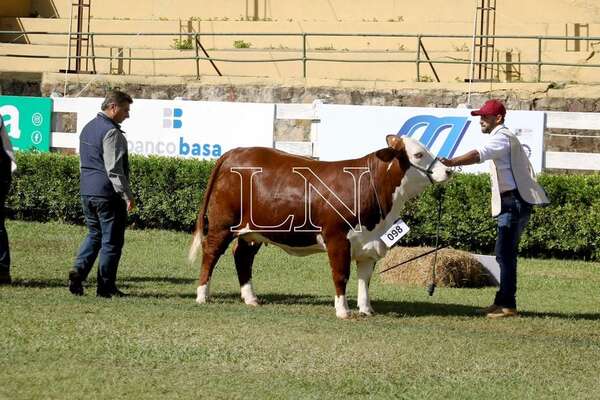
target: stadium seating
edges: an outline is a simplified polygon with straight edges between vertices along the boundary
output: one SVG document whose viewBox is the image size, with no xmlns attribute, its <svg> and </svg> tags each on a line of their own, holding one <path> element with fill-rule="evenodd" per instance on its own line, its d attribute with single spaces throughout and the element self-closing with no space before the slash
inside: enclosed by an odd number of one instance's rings
<svg viewBox="0 0 600 400">
<path fill-rule="evenodd" d="M 199 33 L 201 43 L 213 58 L 241 60 L 302 58 L 302 36 L 209 36 L 214 33 L 316 33 L 351 34 L 355 33 L 465 35 L 472 34 L 474 10 L 472 0 L 451 2 L 439 0 L 424 0 L 417 3 L 388 0 L 369 1 L 319 0 L 200 1 L 190 0 L 168 1 L 150 0 L 127 6 L 116 0 L 91 0 L 90 32 L 181 33 L 175 36 L 95 36 L 93 48 L 97 72 L 139 75 L 196 76 L 196 65 L 194 60 L 122 60 L 119 65 L 118 54 L 140 58 L 171 57 L 194 57 L 195 51 L 186 41 L 189 33 Z M 542 16 L 534 3 L 507 0 L 500 3 L 496 18 L 496 34 L 501 35 L 564 35 L 569 23 L 587 23 L 587 33 L 591 36 L 600 30 L 591 18 L 597 14 L 591 5 L 569 6 L 558 0 L 548 1 Z M 417 38 L 361 37 L 309 37 L 306 42 L 308 58 L 367 60 L 415 60 L 418 45 Z M 0 71 L 56 72 L 65 67 L 67 37 L 63 35 L 26 34 L 0 37 Z M 30 32 L 68 32 L 71 1 L 45 0 L 5 0 L 0 8 L 0 30 Z M 307 64 L 307 77 L 358 80 L 413 81 L 417 80 L 416 63 L 339 63 L 312 61 Z M 537 78 L 537 65 L 517 67 L 509 61 L 537 62 L 538 56 L 538 40 L 495 39 L 495 57 L 502 63 L 495 75 L 498 80 L 533 81 Z M 224 75 L 282 78 L 303 77 L 302 63 L 297 61 L 258 63 L 226 62 L 215 62 Z M 424 38 L 422 42 L 428 56 L 435 60 L 470 60 L 471 38 Z M 543 60 L 548 62 L 600 64 L 594 55 L 594 43 L 582 42 L 581 51 L 567 51 L 569 43 L 558 41 L 543 41 Z M 544 67 L 543 80 L 564 80 L 595 81 L 599 75 L 594 68 L 558 67 Z M 468 75 L 468 65 L 436 64 L 435 69 L 442 82 L 463 81 Z M 420 65 L 421 81 L 433 81 L 436 77 L 426 62 Z M 217 75 L 207 61 L 200 61 L 200 75 Z M 54 56 L 59 58 L 19 58 L 6 55 Z M 29 15 L 24 15 L 23 4 L 29 5 Z"/>
</svg>

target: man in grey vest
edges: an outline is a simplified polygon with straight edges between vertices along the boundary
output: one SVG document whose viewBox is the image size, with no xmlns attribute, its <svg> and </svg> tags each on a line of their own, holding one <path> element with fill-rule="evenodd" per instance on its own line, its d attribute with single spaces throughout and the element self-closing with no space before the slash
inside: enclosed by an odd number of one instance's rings
<svg viewBox="0 0 600 400">
<path fill-rule="evenodd" d="M 10 265 L 11 263 L 8 237 L 5 225 L 5 202 L 11 185 L 12 173 L 16 168 L 16 161 L 9 137 L 1 115 L 0 116 L 0 285 L 9 284 L 12 282 L 10 271 Z"/>
<path fill-rule="evenodd" d="M 135 205 L 129 182 L 129 167 L 127 142 L 120 125 L 129 115 L 130 105 L 133 101 L 129 95 L 120 91 L 111 91 L 102 104 L 100 113 L 83 128 L 80 137 L 80 191 L 85 221 L 89 231 L 80 248 L 72 269 L 69 273 L 69 291 L 75 295 L 84 295 L 83 285 L 99 253 L 99 262 L 97 276 L 97 296 L 106 298 L 126 296 L 116 287 L 116 276 L 123 245 L 128 211 L 132 210 Z"/>
<path fill-rule="evenodd" d="M 497 100 L 489 100 L 478 110 L 472 111 L 471 115 L 480 117 L 480 123 L 482 132 L 490 135 L 479 149 L 470 151 L 463 155 L 450 159 L 441 158 L 441 163 L 450 167 L 466 165 L 490 161 L 490 170 L 492 197 L 492 216 L 497 217 L 497 237 L 495 249 L 496 259 L 500 267 L 500 286 L 492 305 L 479 311 L 491 318 L 501 318 L 517 316 L 516 296 L 517 284 L 517 254 L 520 237 L 529 219 L 532 205 L 546 204 L 549 202 L 543 189 L 537 182 L 527 155 L 516 136 L 504 126 L 506 110 L 503 104 Z"/>
</svg>

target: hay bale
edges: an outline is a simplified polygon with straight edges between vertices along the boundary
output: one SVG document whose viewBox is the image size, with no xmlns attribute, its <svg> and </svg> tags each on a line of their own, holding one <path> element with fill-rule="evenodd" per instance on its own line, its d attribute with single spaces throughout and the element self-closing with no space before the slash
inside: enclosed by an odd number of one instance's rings
<svg viewBox="0 0 600 400">
<path fill-rule="evenodd" d="M 468 252 L 451 249 L 438 250 L 436 270 L 436 286 L 441 287 L 481 287 L 494 285 L 493 279 L 479 261 Z M 434 261 L 434 253 L 427 255 L 386 272 L 381 275 L 384 282 L 408 286 L 425 286 L 430 283 L 431 279 L 432 266 Z M 426 247 L 393 247 L 380 262 L 378 270 L 381 271 L 433 249 Z"/>
</svg>

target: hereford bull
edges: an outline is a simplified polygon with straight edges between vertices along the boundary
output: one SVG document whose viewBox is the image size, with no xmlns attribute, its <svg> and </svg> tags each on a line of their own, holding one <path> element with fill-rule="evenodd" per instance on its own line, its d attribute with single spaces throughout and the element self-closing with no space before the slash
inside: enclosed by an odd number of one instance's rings
<svg viewBox="0 0 600 400">
<path fill-rule="evenodd" d="M 351 260 L 355 260 L 358 268 L 358 307 L 361 314 L 369 315 L 373 313 L 369 298 L 368 289 L 375 262 L 386 254 L 387 248 L 380 238 L 398 217 L 405 202 L 423 191 L 428 185 L 448 179 L 451 171 L 435 159 L 417 140 L 389 135 L 387 139 L 388 147 L 357 159 L 335 162 L 325 162 L 292 155 L 268 148 L 238 148 L 225 153 L 217 162 L 210 178 L 198 218 L 189 257 L 192 263 L 201 247 L 202 258 L 196 302 L 201 303 L 208 301 L 210 279 L 215 265 L 233 239 L 238 238 L 233 252 L 242 298 L 249 305 L 259 304 L 251 283 L 253 261 L 262 243 L 271 243 L 294 255 L 305 255 L 327 251 L 336 292 L 334 302 L 337 318 L 349 318 L 350 312 L 345 293 L 350 274 Z"/>
</svg>

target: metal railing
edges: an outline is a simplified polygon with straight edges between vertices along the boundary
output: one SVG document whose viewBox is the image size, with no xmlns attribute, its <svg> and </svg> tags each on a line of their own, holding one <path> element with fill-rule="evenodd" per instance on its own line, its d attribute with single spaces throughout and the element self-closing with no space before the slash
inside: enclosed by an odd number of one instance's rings
<svg viewBox="0 0 600 400">
<path fill-rule="evenodd" d="M 134 37 L 157 36 L 180 37 L 185 36 L 194 38 L 194 46 L 195 52 L 193 56 L 175 57 L 170 56 L 154 57 L 122 57 L 123 60 L 136 61 L 164 61 L 187 60 L 194 61 L 196 68 L 196 78 L 200 77 L 199 62 L 204 61 L 214 62 L 233 63 L 271 63 L 302 62 L 302 75 L 305 79 L 308 75 L 307 70 L 308 64 L 314 62 L 355 63 L 411 63 L 415 65 L 417 81 L 421 80 L 421 65 L 426 63 L 430 66 L 437 78 L 434 66 L 438 64 L 443 65 L 448 64 L 480 66 L 485 65 L 499 68 L 507 62 L 497 61 L 476 61 L 457 59 L 432 59 L 427 55 L 423 39 L 481 39 L 492 38 L 496 40 L 500 39 L 533 41 L 537 42 L 537 59 L 528 61 L 512 61 L 511 64 L 517 66 L 535 66 L 537 70 L 536 82 L 542 82 L 542 67 L 570 67 L 599 68 L 600 64 L 557 62 L 543 61 L 543 48 L 546 41 L 571 41 L 600 42 L 600 37 L 544 36 L 488 35 L 399 34 L 377 33 L 288 33 L 226 32 L 190 32 L 160 33 L 154 32 L 144 33 L 122 32 L 79 32 L 69 34 L 72 36 L 82 36 L 93 38 L 99 36 L 130 36 Z M 311 54 L 320 49 L 311 49 L 306 45 L 309 38 L 347 38 L 354 37 L 377 38 L 402 38 L 415 40 L 415 59 L 376 59 L 332 58 L 317 57 Z M 246 59 L 238 58 L 211 57 L 204 51 L 205 56 L 200 55 L 200 49 L 204 50 L 200 44 L 202 38 L 219 36 L 252 37 L 298 37 L 301 43 L 300 49 L 287 49 L 299 51 L 299 57 Z M 77 59 L 110 60 L 114 57 L 97 55 L 87 56 L 69 56 L 10 54 L 0 54 L 0 57 L 35 58 L 44 59 Z M 68 36 L 69 33 L 36 31 L 0 31 L 0 44 L 3 35 L 59 35 Z M 344 54 L 362 53 L 360 50 L 347 50 Z M 269 51 L 274 50 L 256 48 L 251 51 Z"/>
</svg>

